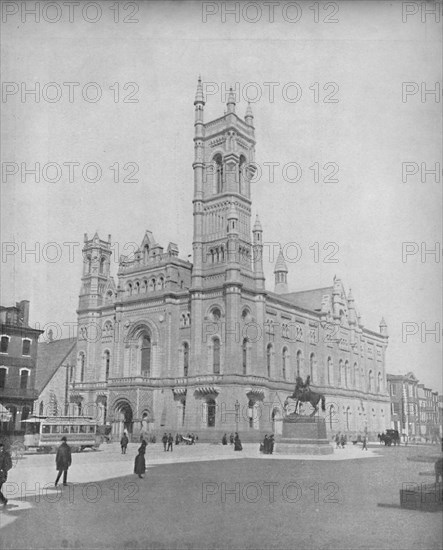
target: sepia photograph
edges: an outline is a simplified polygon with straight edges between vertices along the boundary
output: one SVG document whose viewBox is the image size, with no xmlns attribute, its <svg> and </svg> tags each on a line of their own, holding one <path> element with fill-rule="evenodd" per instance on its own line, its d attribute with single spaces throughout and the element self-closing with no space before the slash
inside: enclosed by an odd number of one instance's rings
<svg viewBox="0 0 443 550">
<path fill-rule="evenodd" d="M 247 550 L 439 550 L 443 549 L 442 210 L 442 75 L 443 3 L 432 1 L 341 0 L 331 1 L 119 1 L 1 1 L 0 542 L 1 549 Z"/>
</svg>

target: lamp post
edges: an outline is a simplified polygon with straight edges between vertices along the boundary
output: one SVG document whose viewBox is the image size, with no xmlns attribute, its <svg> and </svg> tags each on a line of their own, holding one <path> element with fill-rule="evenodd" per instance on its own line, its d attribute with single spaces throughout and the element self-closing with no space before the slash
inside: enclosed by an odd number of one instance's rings
<svg viewBox="0 0 443 550">
<path fill-rule="evenodd" d="M 238 400 L 237 399 L 235 403 L 235 407 L 236 425 L 236 432 L 238 433 L 239 416 L 240 404 Z"/>
</svg>

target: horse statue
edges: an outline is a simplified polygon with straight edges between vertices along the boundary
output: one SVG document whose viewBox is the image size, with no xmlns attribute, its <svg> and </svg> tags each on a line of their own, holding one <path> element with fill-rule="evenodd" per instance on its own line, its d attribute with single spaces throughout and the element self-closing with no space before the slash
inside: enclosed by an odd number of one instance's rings
<svg viewBox="0 0 443 550">
<path fill-rule="evenodd" d="M 293 394 L 287 397 L 284 403 L 284 409 L 286 412 L 289 404 L 289 400 L 295 400 L 296 402 L 295 409 L 293 414 L 296 414 L 300 403 L 309 402 L 314 409 L 310 416 L 314 416 L 317 411 L 318 413 L 319 403 L 321 400 L 322 411 L 326 411 L 325 402 L 325 396 L 315 392 L 310 389 L 310 376 L 308 375 L 305 384 L 300 376 L 296 376 L 296 385 Z"/>
</svg>

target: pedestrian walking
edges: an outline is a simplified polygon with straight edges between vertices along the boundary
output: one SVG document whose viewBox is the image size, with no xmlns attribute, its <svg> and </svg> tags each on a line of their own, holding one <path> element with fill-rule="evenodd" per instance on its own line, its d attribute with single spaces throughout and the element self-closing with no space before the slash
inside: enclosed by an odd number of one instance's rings
<svg viewBox="0 0 443 550">
<path fill-rule="evenodd" d="M 166 433 L 167 432 L 165 432 L 162 438 L 162 441 L 164 448 L 165 453 L 167 449 L 168 437 Z"/>
<path fill-rule="evenodd" d="M 268 435 L 266 434 L 263 441 L 263 454 L 269 454 L 269 442 Z"/>
<path fill-rule="evenodd" d="M 232 432 L 230 435 L 230 444 L 234 444 L 234 435 Z"/>
<path fill-rule="evenodd" d="M 222 438 L 222 445 L 227 445 L 227 434 L 225 433 Z"/>
<path fill-rule="evenodd" d="M 10 453 L 6 450 L 3 442 L 0 442 L 0 500 L 3 504 L 3 507 L 7 505 L 8 501 L 1 491 L 2 486 L 6 481 L 8 476 L 8 472 L 12 467 L 12 461 Z"/>
<path fill-rule="evenodd" d="M 269 454 L 273 455 L 274 443 L 274 434 L 271 434 L 269 437 Z"/>
<path fill-rule="evenodd" d="M 143 441 L 141 445 L 138 450 L 138 454 L 135 459 L 134 468 L 134 473 L 137 474 L 139 478 L 142 478 L 146 471 L 146 463 L 145 458 L 146 446 L 146 442 Z"/>
<path fill-rule="evenodd" d="M 175 440 L 175 444 L 176 446 L 179 445 L 180 441 L 180 437 L 178 433 L 177 432 Z"/>
<path fill-rule="evenodd" d="M 68 470 L 71 465 L 72 461 L 71 456 L 71 449 L 67 443 L 67 439 L 64 435 L 61 440 L 62 442 L 57 451 L 56 458 L 56 469 L 58 470 L 58 474 L 55 483 L 56 487 L 63 473 L 63 485 L 66 486 L 67 484 L 67 476 Z"/>
<path fill-rule="evenodd" d="M 124 433 L 121 439 L 121 443 L 120 441 L 121 446 L 121 450 L 122 454 L 126 454 L 127 446 L 129 442 L 129 440 L 126 434 Z"/>
<path fill-rule="evenodd" d="M 167 451 L 169 451 L 173 452 L 173 441 L 174 441 L 173 437 L 170 432 L 169 435 L 167 439 L 167 443 L 168 443 L 167 447 Z"/>
<path fill-rule="evenodd" d="M 363 443 L 362 450 L 368 450 L 367 445 L 367 439 L 366 434 L 363 438 Z"/>
<path fill-rule="evenodd" d="M 338 432 L 335 437 L 336 448 L 340 448 L 340 436 Z"/>
<path fill-rule="evenodd" d="M 242 446 L 238 433 L 236 432 L 234 440 L 234 451 L 241 451 L 243 450 Z"/>
</svg>

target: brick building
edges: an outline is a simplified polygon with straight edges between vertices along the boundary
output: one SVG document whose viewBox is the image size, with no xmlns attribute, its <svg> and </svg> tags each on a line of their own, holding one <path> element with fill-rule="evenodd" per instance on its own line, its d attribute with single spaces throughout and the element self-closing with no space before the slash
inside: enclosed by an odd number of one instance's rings
<svg viewBox="0 0 443 550">
<path fill-rule="evenodd" d="M 1 431 L 10 433 L 22 430 L 21 422 L 32 412 L 34 400 L 37 394 L 35 389 L 37 346 L 39 336 L 43 331 L 31 328 L 29 324 L 29 301 L 23 300 L 14 306 L 8 307 L 0 306 L 0 402 L 10 413 L 10 421 L 1 423 Z"/>
</svg>

